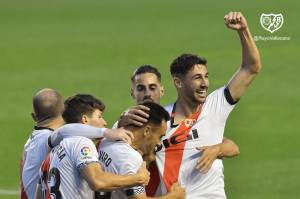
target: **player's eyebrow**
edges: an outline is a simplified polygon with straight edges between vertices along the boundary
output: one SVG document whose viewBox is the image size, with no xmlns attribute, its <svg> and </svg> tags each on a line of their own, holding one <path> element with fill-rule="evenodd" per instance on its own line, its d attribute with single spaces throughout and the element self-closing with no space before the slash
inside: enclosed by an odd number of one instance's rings
<svg viewBox="0 0 300 199">
<path fill-rule="evenodd" d="M 192 78 L 194 78 L 200 76 L 200 77 L 204 76 L 208 76 L 210 74 L 208 72 L 203 75 L 200 73 L 198 73 L 192 76 Z"/>
<path fill-rule="evenodd" d="M 154 83 L 153 83 L 149 85 L 150 87 L 155 86 L 157 87 L 158 85 Z"/>
</svg>

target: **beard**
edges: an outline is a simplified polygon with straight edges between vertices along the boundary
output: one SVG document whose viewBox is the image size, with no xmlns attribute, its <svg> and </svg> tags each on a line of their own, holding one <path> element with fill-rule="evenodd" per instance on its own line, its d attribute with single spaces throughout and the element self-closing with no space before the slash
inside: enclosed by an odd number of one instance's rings
<svg viewBox="0 0 300 199">
<path fill-rule="evenodd" d="M 202 87 L 195 89 L 189 88 L 185 88 L 184 91 L 184 95 L 186 96 L 185 98 L 189 101 L 194 104 L 203 104 L 205 101 L 207 96 L 208 88 L 209 87 L 203 86 Z"/>
</svg>

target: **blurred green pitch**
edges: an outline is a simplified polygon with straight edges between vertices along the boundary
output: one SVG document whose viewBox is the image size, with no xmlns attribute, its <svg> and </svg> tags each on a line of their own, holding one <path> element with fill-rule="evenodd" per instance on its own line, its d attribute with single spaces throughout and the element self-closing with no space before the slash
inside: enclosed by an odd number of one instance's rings
<svg viewBox="0 0 300 199">
<path fill-rule="evenodd" d="M 0 117 L 1 148 L 0 153 L 0 189 L 16 190 L 19 186 L 19 162 L 24 144 L 34 126 L 30 116 L 32 95 L 38 90 L 45 87 L 57 89 L 66 97 L 76 93 L 92 93 L 106 102 L 107 108 L 104 116 L 111 126 L 125 108 L 133 104 L 130 94 L 130 75 L 137 66 L 144 64 L 153 64 L 161 70 L 166 91 L 162 104 L 175 101 L 176 95 L 169 73 L 169 64 L 175 57 L 184 52 L 195 53 L 208 58 L 211 86 L 210 91 L 225 84 L 239 66 L 241 61 L 240 44 L 236 33 L 226 29 L 223 23 L 223 16 L 230 11 L 242 11 L 247 18 L 253 35 L 272 36 L 260 26 L 259 20 L 261 13 L 282 13 L 284 17 L 284 27 L 271 35 L 291 37 L 291 41 L 257 41 L 261 54 L 264 69 L 239 103 L 229 118 L 224 136 L 231 138 L 239 144 L 241 152 L 240 157 L 225 160 L 225 181 L 228 198 L 238 199 L 279 198 L 299 198 L 300 172 L 300 162 L 299 131 L 296 125 L 299 121 L 300 88 L 297 79 L 299 72 L 299 26 L 296 19 L 299 19 L 299 1 L 274 1 L 267 4 L 260 1 L 204 1 L 154 0 L 150 1 L 132 0 L 81 1 L 77 0 L 49 1 L 24 1 L 2 0 L 0 4 L 0 86 L 1 90 Z M 16 196 L 0 195 L 0 198 L 19 198 Z"/>
</svg>

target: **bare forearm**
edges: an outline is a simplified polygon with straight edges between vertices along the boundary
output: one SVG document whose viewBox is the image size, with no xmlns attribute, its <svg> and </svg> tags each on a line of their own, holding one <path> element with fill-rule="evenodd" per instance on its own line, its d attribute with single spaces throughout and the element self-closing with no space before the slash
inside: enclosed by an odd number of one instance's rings
<svg viewBox="0 0 300 199">
<path fill-rule="evenodd" d="M 240 151 L 239 153 L 239 148 L 232 140 L 225 138 L 224 138 L 222 143 L 218 144 L 219 150 L 218 158 L 227 157 L 233 157 L 239 155 Z"/>
<path fill-rule="evenodd" d="M 253 73 L 257 73 L 259 72 L 261 68 L 260 57 L 259 52 L 255 43 L 248 27 L 247 28 L 239 30 L 238 31 L 242 47 L 242 66 L 241 64 L 242 69 L 246 69 L 251 72 Z"/>
</svg>

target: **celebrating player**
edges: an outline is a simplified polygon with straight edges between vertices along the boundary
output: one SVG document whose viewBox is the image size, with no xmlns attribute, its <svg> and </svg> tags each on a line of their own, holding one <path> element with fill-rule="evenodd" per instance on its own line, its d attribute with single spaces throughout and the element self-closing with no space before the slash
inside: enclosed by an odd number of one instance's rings
<svg viewBox="0 0 300 199">
<path fill-rule="evenodd" d="M 166 134 L 162 139 L 162 146 L 156 154 L 156 160 L 162 180 L 160 191 L 164 193 L 170 190 L 171 186 L 174 182 L 179 181 L 186 188 L 187 198 L 225 198 L 223 168 L 222 160 L 218 159 L 214 161 L 211 168 L 206 174 L 195 170 L 195 165 L 201 166 L 201 159 L 197 160 L 203 149 L 197 150 L 195 148 L 202 145 L 214 145 L 222 142 L 225 125 L 227 117 L 261 69 L 260 56 L 257 48 L 249 30 L 246 20 L 240 12 L 231 12 L 224 17 L 226 27 L 237 31 L 242 45 L 242 65 L 229 81 L 227 85 L 216 90 L 207 96 L 207 93 L 209 85 L 207 63 L 206 59 L 190 54 L 184 54 L 176 58 L 172 63 L 170 69 L 178 95 L 176 102 L 167 106 L 167 110 L 171 113 L 171 121 Z"/>
<path fill-rule="evenodd" d="M 149 179 L 149 174 L 145 167 L 145 164 L 142 164 L 139 171 L 135 174 L 125 176 L 111 174 L 103 172 L 99 163 L 97 150 L 93 142 L 88 138 L 77 136 L 72 136 L 64 139 L 59 145 L 54 148 L 44 161 L 42 165 L 40 175 L 41 177 L 42 193 L 40 185 L 37 189 L 36 198 L 47 198 L 54 197 L 58 199 L 63 198 L 81 199 L 82 198 L 93 198 L 94 194 L 93 190 L 99 191 L 108 190 L 112 190 L 137 185 L 146 185 Z M 105 126 L 107 122 L 101 117 L 105 107 L 102 102 L 90 95 L 75 95 L 74 97 L 70 97 L 65 103 L 65 110 L 63 114 L 63 117 L 66 123 L 81 123 L 100 128 Z"/>
<path fill-rule="evenodd" d="M 45 158 L 49 151 L 49 145 L 56 144 L 65 137 L 76 134 L 68 130 L 71 129 L 77 128 L 82 134 L 82 129 L 84 129 L 88 132 L 84 132 L 88 138 L 96 138 L 105 137 L 118 140 L 120 139 L 125 141 L 130 142 L 130 134 L 132 133 L 121 128 L 113 130 L 104 128 L 95 128 L 91 131 L 92 127 L 84 128 L 75 124 L 71 124 L 58 128 L 65 123 L 61 115 L 64 109 L 64 98 L 55 90 L 46 88 L 37 92 L 33 98 L 33 111 L 32 116 L 36 124 L 34 130 L 24 146 L 23 156 L 21 162 L 20 174 L 21 178 L 21 199 L 33 199 L 34 197 L 35 189 L 39 179 L 38 172 L 42 162 Z M 48 142 L 48 138 L 50 138 L 50 142 Z M 56 133 L 51 133 L 55 130 Z"/>
<path fill-rule="evenodd" d="M 120 142 L 105 140 L 99 145 L 99 158 L 103 169 L 107 172 L 124 175 L 127 175 L 136 173 L 138 169 L 143 162 L 143 160 L 150 162 L 155 161 L 155 147 L 160 143 L 160 139 L 165 133 L 167 129 L 167 122 L 169 119 L 169 114 L 164 108 L 157 104 L 152 102 L 146 102 L 141 104 L 149 109 L 148 114 L 149 115 L 148 120 L 143 126 L 139 127 L 132 125 L 125 126 L 125 128 L 133 132 L 135 138 L 131 146 L 124 142 Z M 100 193 L 98 198 L 103 198 L 120 199 L 124 198 L 141 199 L 149 198 L 146 195 L 144 186 L 136 186 L 124 189 L 120 189 L 112 192 Z M 180 199 L 185 197 L 185 191 L 176 183 L 171 187 L 171 191 L 167 194 L 156 198 L 167 199 Z"/>
<path fill-rule="evenodd" d="M 164 93 L 164 89 L 161 83 L 161 75 L 158 70 L 154 67 L 149 65 L 145 65 L 139 67 L 133 74 L 131 79 L 132 83 L 131 91 L 131 95 L 137 104 L 141 104 L 145 101 L 153 101 L 159 103 L 161 98 Z M 230 139 L 224 138 L 222 143 L 220 143 L 208 146 L 208 144 L 204 145 L 200 145 L 197 147 L 201 146 L 202 154 L 199 160 L 198 166 L 196 165 L 199 170 L 204 173 L 208 172 L 212 165 L 214 161 L 218 158 L 227 157 L 231 157 L 235 156 L 239 154 L 239 150 L 237 145 L 232 141 Z M 147 120 L 148 115 L 145 112 L 148 108 L 141 105 L 136 105 L 136 106 L 130 108 L 123 114 L 117 124 L 120 126 L 131 124 L 139 126 L 143 125 Z M 161 193 L 157 188 L 160 183 L 156 163 L 152 162 L 149 167 L 151 174 L 150 182 L 146 188 L 148 196 L 160 195 Z"/>
<path fill-rule="evenodd" d="M 38 174 L 39 169 L 44 158 L 45 158 L 49 151 L 47 141 L 53 130 L 59 127 L 65 123 L 61 115 L 64 109 L 64 100 L 62 96 L 56 91 L 51 89 L 43 89 L 36 93 L 33 99 L 33 111 L 32 116 L 36 124 L 32 133 L 30 137 L 25 144 L 24 149 L 23 156 L 21 162 L 21 199 L 33 199 L 34 197 L 35 189 L 39 179 Z"/>
</svg>

